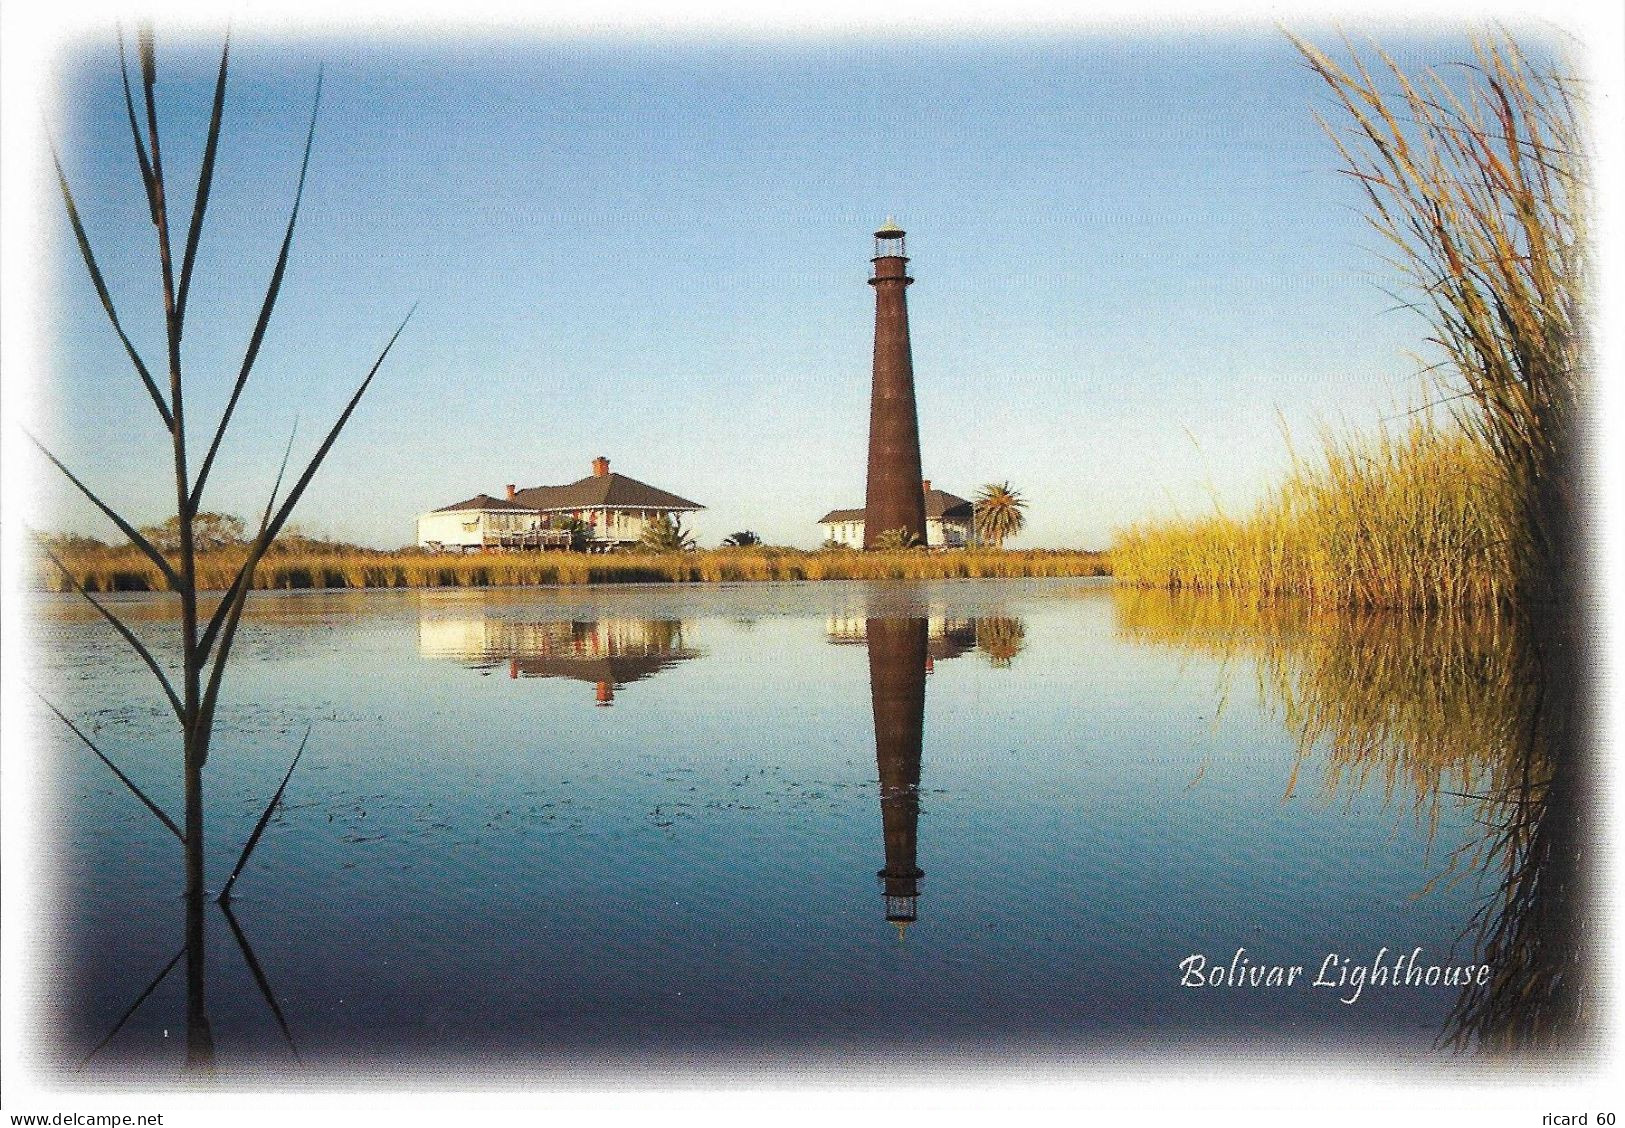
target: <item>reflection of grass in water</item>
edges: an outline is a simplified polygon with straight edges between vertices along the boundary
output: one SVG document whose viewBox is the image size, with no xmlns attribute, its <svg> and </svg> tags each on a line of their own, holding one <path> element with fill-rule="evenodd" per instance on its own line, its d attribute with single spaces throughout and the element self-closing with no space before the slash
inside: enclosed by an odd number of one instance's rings
<svg viewBox="0 0 1625 1128">
<path fill-rule="evenodd" d="M 1253 659 L 1263 700 L 1278 711 L 1297 743 L 1298 758 L 1285 789 L 1295 791 L 1302 767 L 1317 755 L 1324 762 L 1324 789 L 1329 796 L 1381 782 L 1386 799 L 1393 800 L 1403 785 L 1414 792 L 1414 808 L 1437 814 L 1440 797 L 1452 793 L 1495 795 L 1509 782 L 1503 776 L 1522 744 L 1531 682 L 1507 621 L 1499 616 L 1357 614 L 1317 612 L 1303 605 L 1152 591 L 1119 590 L 1116 594 L 1119 632 L 1130 640 L 1189 648 L 1227 660 Z"/>
<path fill-rule="evenodd" d="M 1584 856 L 1580 815 L 1583 803 L 1572 756 L 1532 755 L 1529 777 L 1492 808 L 1483 854 L 1503 860 L 1497 892 L 1477 911 L 1470 930 L 1477 934 L 1481 960 L 1492 968 L 1489 983 L 1469 986 L 1457 1001 L 1441 1045 L 1495 1054 L 1570 1049 L 1584 1030 L 1588 956 L 1580 914 L 1584 902 L 1580 861 Z"/>
<path fill-rule="evenodd" d="M 1300 604 L 1120 589 L 1116 594 L 1118 633 L 1135 642 L 1179 647 L 1223 659 L 1252 659 L 1265 703 L 1278 708 L 1299 752 L 1285 791 L 1293 792 L 1300 771 L 1313 757 L 1321 760 L 1327 797 L 1381 782 L 1389 802 L 1410 790 L 1412 810 L 1428 818 L 1430 843 L 1445 798 L 1459 795 L 1484 831 L 1453 851 L 1433 881 L 1480 872 L 1491 876 L 1495 885 L 1463 934 L 1492 969 L 1490 983 L 1462 991 L 1439 1043 L 1493 1054 L 1565 1047 L 1579 1026 L 1584 968 L 1578 918 L 1583 790 L 1579 781 L 1582 751 L 1554 720 L 1570 713 L 1563 687 L 1538 668 L 1526 632 L 1508 616 L 1320 614 Z"/>
</svg>

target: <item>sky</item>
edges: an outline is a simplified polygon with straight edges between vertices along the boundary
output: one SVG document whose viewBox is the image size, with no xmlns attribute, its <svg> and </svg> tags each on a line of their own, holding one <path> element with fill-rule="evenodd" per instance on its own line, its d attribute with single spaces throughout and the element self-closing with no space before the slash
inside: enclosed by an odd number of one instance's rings
<svg viewBox="0 0 1625 1128">
<path fill-rule="evenodd" d="M 1388 293 L 1395 284 L 1316 114 L 1333 103 L 1281 33 L 1260 24 L 1176 34 L 1136 30 L 914 35 L 554 35 L 525 31 L 361 38 L 234 34 L 225 127 L 184 344 L 192 443 L 201 452 L 241 359 L 291 203 L 318 73 L 323 83 L 314 151 L 287 278 L 258 364 L 203 507 L 246 516 L 259 512 L 291 433 L 295 464 L 313 449 L 408 308 L 417 311 L 294 517 L 305 532 L 389 548 L 412 541 L 415 515 L 484 492 L 577 480 L 602 454 L 615 470 L 706 505 L 692 523 L 703 546 L 747 528 L 772 543 L 816 547 L 820 514 L 863 503 L 872 330 L 871 232 L 891 214 L 909 231 L 911 329 L 925 476 L 967 498 L 988 482 L 1009 482 L 1028 502 L 1026 530 L 1011 546 L 1100 548 L 1133 522 L 1249 508 L 1323 427 L 1372 429 L 1431 398 L 1420 371 L 1426 326 Z M 50 205 L 52 345 L 35 424 L 45 441 L 138 524 L 173 513 L 166 438 L 87 281 L 58 199 Z M 109 35 L 72 41 L 54 60 L 61 96 L 48 122 L 122 318 L 156 369 L 162 358 L 156 262 Z M 165 167 L 185 215 L 219 56 L 205 35 L 158 42 Z M 117 536 L 69 487 L 43 479 L 31 520 L 41 528 Z M 1465 59 L 1464 36 L 1372 33 L 1408 67 Z"/>
</svg>

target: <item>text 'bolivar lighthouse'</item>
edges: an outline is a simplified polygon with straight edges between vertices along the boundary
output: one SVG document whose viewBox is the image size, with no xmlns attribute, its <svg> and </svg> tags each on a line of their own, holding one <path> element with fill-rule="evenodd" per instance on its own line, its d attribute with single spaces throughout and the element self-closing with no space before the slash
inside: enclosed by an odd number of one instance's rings
<svg viewBox="0 0 1625 1128">
<path fill-rule="evenodd" d="M 921 457 L 905 290 L 914 280 L 906 274 L 905 232 L 891 218 L 874 234 L 875 253 L 870 284 L 875 289 L 876 308 L 865 517 L 863 547 L 870 550 L 885 532 L 898 531 L 924 545 L 926 536 Z"/>
</svg>

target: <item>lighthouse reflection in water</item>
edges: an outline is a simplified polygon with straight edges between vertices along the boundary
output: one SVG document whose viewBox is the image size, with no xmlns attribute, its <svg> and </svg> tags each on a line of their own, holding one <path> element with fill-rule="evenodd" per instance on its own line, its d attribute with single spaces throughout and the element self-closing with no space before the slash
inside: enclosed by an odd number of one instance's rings
<svg viewBox="0 0 1625 1128">
<path fill-rule="evenodd" d="M 878 873 L 883 883 L 887 919 L 896 925 L 900 935 L 916 919 L 920 880 L 924 875 L 917 863 L 917 840 L 928 645 L 927 620 L 915 619 L 873 619 L 866 622 L 880 802 L 885 848 L 885 867 Z"/>
</svg>

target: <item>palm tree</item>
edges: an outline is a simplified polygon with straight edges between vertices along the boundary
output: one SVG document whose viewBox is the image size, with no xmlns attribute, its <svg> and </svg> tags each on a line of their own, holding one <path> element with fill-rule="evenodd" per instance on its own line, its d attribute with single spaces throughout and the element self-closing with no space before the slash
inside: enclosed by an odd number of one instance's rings
<svg viewBox="0 0 1625 1128">
<path fill-rule="evenodd" d="M 1007 668 L 1024 647 L 1025 626 L 1022 618 L 1002 616 L 978 618 L 975 622 L 976 645 L 987 657 L 994 667 Z"/>
<path fill-rule="evenodd" d="M 685 551 L 695 546 L 695 539 L 682 527 L 680 515 L 660 514 L 647 523 L 640 539 L 640 546 L 646 550 L 656 552 L 676 552 Z"/>
<path fill-rule="evenodd" d="M 1017 491 L 1011 489 L 1008 482 L 986 484 L 982 487 L 974 506 L 973 524 L 976 537 L 1001 549 L 1005 540 L 1021 532 L 1025 524 L 1024 510 L 1026 503 Z"/>
<path fill-rule="evenodd" d="M 873 546 L 873 550 L 884 551 L 898 551 L 918 547 L 920 542 L 917 536 L 905 528 L 883 530 L 877 537 Z"/>
<path fill-rule="evenodd" d="M 748 547 L 757 546 L 762 543 L 761 538 L 753 531 L 746 530 L 735 532 L 721 542 L 723 547 Z"/>
</svg>

